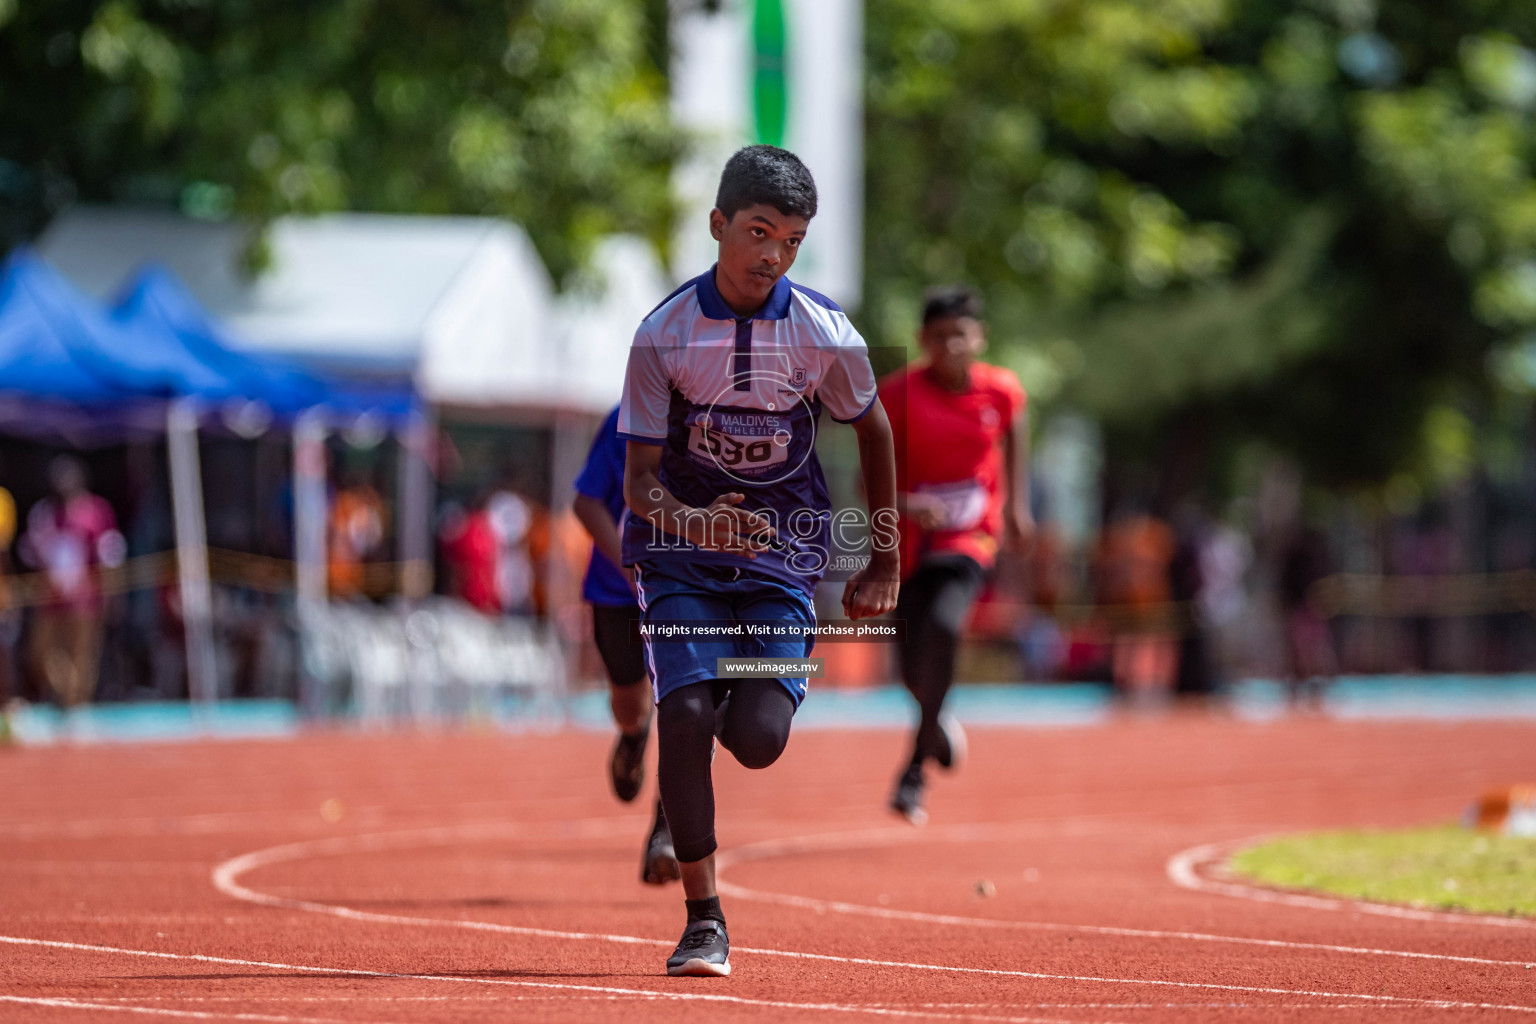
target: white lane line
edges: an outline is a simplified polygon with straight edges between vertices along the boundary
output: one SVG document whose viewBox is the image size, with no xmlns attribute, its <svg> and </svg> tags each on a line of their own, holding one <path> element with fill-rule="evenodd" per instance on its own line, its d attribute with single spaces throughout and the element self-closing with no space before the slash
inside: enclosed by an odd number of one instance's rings
<svg viewBox="0 0 1536 1024">
<path fill-rule="evenodd" d="M 1394 1013 L 1402 1013 L 1402 1007 L 1387 1003 L 863 1003 L 859 1006 L 897 1006 L 920 1007 L 925 1010 L 944 1009 L 959 1010 L 968 1007 L 984 1007 L 991 1010 L 1006 1007 L 1017 1010 L 1270 1010 L 1363 1010 L 1389 1010 Z M 1415 1007 L 1430 1010 L 1459 1010 L 1460 1006 Z"/>
<path fill-rule="evenodd" d="M 238 1020 L 268 1022 L 272 1024 L 358 1024 L 353 1020 L 346 1020 L 335 1018 L 319 1018 L 231 1011 L 200 1011 L 138 1006 L 115 1002 L 104 1002 L 55 997 L 26 997 L 0 994 L 0 1003 L 8 1003 L 58 1008 L 83 1009 L 207 1020 Z"/>
<path fill-rule="evenodd" d="M 129 818 L 48 822 L 0 823 L 0 837 L 12 839 L 58 838 L 93 838 L 112 835 L 161 835 L 166 834 L 203 835 L 257 828 L 258 823 L 295 825 L 301 822 L 307 825 L 324 826 L 317 814 L 310 816 L 287 812 L 228 812 L 188 815 L 144 816 Z"/>
<path fill-rule="evenodd" d="M 78 875 L 109 874 L 113 876 L 132 875 L 170 875 L 190 873 L 200 873 L 206 869 L 206 862 L 107 861 L 53 861 L 31 860 L 0 860 L 0 873 L 25 872 L 29 874 L 56 875 Z"/>
<path fill-rule="evenodd" d="M 1310 909 L 1358 912 L 1403 919 L 1465 925 L 1477 925 L 1521 929 L 1536 929 L 1536 920 L 1485 914 L 1430 911 L 1359 900 L 1292 893 L 1206 877 L 1200 869 L 1223 860 L 1238 848 L 1274 837 L 1265 835 L 1227 842 L 1203 844 L 1175 853 L 1166 863 L 1166 875 L 1176 886 L 1193 891 Z"/>
<path fill-rule="evenodd" d="M 1123 1010 L 1168 1009 L 1251 1009 L 1271 1011 L 1277 1010 L 1324 1009 L 1355 1010 L 1376 1009 L 1401 1012 L 1404 1007 L 1388 1004 L 1329 1003 L 1254 1003 L 1225 1001 L 1217 1002 L 1131 1002 L 1115 1003 L 1093 1002 L 1065 1003 L 1010 1002 L 996 1003 L 952 1003 L 938 1002 L 903 1004 L 877 1002 L 860 1004 L 869 1007 L 906 1006 L 930 1009 L 939 1008 L 958 1009 L 970 1007 L 982 1008 L 1051 1009 L 1100 1009 Z M 1452 1010 L 1456 1007 L 1431 1007 L 1435 1009 Z"/>
<path fill-rule="evenodd" d="M 449 1002 L 547 1000 L 550 996 L 509 995 L 504 993 L 488 994 L 463 993 L 451 995 L 422 996 L 374 995 L 349 992 L 323 996 L 298 996 L 246 995 L 238 996 L 136 995 L 130 998 L 135 1003 L 161 1002 L 216 1003 L 238 1002 L 243 1003 L 275 1002 L 290 1003 L 318 1003 L 363 1001 L 392 1002 Z M 585 999 L 604 1000 L 616 998 L 602 995 L 559 996 L 571 1000 Z M 76 997 L 88 1002 L 97 1001 L 94 997 Z M 110 997 L 103 997 L 101 1001 L 115 1001 Z"/>
<path fill-rule="evenodd" d="M 755 999 L 711 993 L 624 988 L 620 987 L 447 975 L 396 973 L 361 969 L 292 964 L 221 957 L 203 954 L 182 954 L 0 935 L 0 943 L 172 960 L 180 960 L 300 972 L 305 974 L 340 975 L 400 980 L 466 984 L 478 984 L 662 1000 L 707 1002 L 772 1009 L 831 1012 L 889 1017 L 948 1020 L 982 1020 L 1008 1024 L 1084 1024 L 1057 1018 L 961 1014 L 883 1008 L 834 1003 L 798 1003 L 780 1000 Z"/>
<path fill-rule="evenodd" d="M 1113 936 L 1179 940 L 1468 963 L 1526 968 L 1536 966 L 1536 961 L 1508 960 L 1343 945 L 1245 937 L 1183 931 L 993 919 L 912 911 L 755 890 L 723 879 L 725 870 L 738 864 L 809 852 L 824 852 L 892 845 L 904 841 L 974 841 L 981 826 L 969 825 L 930 829 L 923 835 L 908 827 L 866 830 L 766 841 L 720 852 L 717 856 L 717 887 L 722 895 L 808 910 L 821 914 L 830 912 L 933 924 L 994 929 L 1072 932 Z"/>
<path fill-rule="evenodd" d="M 420 927 L 442 927 L 578 941 L 602 941 L 616 944 L 667 947 L 674 945 L 669 940 L 605 933 L 577 932 L 456 919 L 425 918 L 380 913 L 262 893 L 239 884 L 238 878 L 247 872 L 263 866 L 327 854 L 333 855 L 407 847 L 425 842 L 463 838 L 462 828 L 452 826 L 404 833 L 386 833 L 288 844 L 239 856 L 216 866 L 211 876 L 215 888 L 236 899 L 267 906 L 323 914 L 349 920 Z M 733 952 L 748 954 L 908 970 L 1074 982 L 1154 986 L 1270 994 L 1329 999 L 1354 999 L 1395 1002 L 1402 1005 L 1454 1006 L 1464 1008 L 1495 1008 L 1536 1013 L 1536 1006 L 1503 1006 L 1392 996 L 1151 979 L 1072 975 L 884 960 L 784 950 L 733 946 Z M 510 829 L 506 823 L 475 827 L 475 834 Z M 573 822 L 570 826 L 579 828 L 587 823 Z M 591 819 L 601 823 L 612 819 Z"/>
<path fill-rule="evenodd" d="M 226 907 L 225 912 L 214 914 L 129 914 L 115 915 L 84 913 L 62 914 L 40 913 L 6 914 L 7 927 L 34 922 L 50 925 L 69 923 L 82 923 L 96 925 L 132 925 L 139 926 L 151 924 L 162 926 L 168 924 L 175 926 L 224 926 L 238 923 L 239 919 L 230 915 Z"/>
<path fill-rule="evenodd" d="M 134 817 L 0 823 L 0 838 L 23 840 L 55 838 L 82 839 L 121 836 L 208 835 L 241 833 L 278 827 L 332 831 L 338 826 L 325 822 L 318 813 L 321 798 L 317 797 L 311 811 L 297 808 L 191 814 L 139 815 Z M 567 795 L 538 797 L 517 801 L 477 801 L 454 804 L 432 803 L 434 816 L 479 814 L 489 811 L 526 814 L 530 807 L 549 808 L 592 802 L 584 797 Z M 345 808 L 347 826 L 376 827 L 399 822 L 403 815 L 392 805 L 354 805 L 349 801 Z"/>
</svg>

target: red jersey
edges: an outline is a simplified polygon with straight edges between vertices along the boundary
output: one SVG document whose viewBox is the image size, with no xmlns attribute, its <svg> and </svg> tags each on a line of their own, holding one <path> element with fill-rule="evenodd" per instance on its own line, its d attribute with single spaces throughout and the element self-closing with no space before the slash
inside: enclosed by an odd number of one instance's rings
<svg viewBox="0 0 1536 1024">
<path fill-rule="evenodd" d="M 988 569 L 995 562 L 1005 500 L 1004 440 L 1025 409 L 1026 394 L 1014 373 L 991 364 L 975 363 L 970 369 L 970 386 L 964 393 L 953 393 L 931 379 L 922 360 L 882 379 L 878 392 L 893 428 L 899 492 L 931 495 L 944 503 L 946 527 L 927 532 L 906 516 L 901 519 L 901 563 L 904 576 L 914 571 L 921 556 L 942 552 L 961 552 Z"/>
</svg>

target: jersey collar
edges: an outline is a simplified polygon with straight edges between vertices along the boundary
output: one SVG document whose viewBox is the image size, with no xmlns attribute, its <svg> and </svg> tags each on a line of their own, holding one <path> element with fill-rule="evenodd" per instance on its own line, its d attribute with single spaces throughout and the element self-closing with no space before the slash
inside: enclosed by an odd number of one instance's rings
<svg viewBox="0 0 1536 1024">
<path fill-rule="evenodd" d="M 715 320 L 780 320 L 788 317 L 793 286 L 787 276 L 780 276 L 764 305 L 749 318 L 737 316 L 725 302 L 715 283 L 715 265 L 697 279 L 696 290 L 701 313 L 707 318 Z"/>
</svg>

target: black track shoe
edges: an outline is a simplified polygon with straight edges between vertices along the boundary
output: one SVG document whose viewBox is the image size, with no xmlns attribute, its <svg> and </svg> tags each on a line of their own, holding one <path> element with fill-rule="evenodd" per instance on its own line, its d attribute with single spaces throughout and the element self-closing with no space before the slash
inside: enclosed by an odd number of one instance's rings
<svg viewBox="0 0 1536 1024">
<path fill-rule="evenodd" d="M 610 763 L 610 779 L 615 795 L 622 801 L 627 803 L 633 801 L 640 791 L 644 777 L 644 754 L 649 734 L 648 730 L 634 736 L 620 734 L 612 753 Z"/>
<path fill-rule="evenodd" d="M 730 975 L 729 946 L 725 925 L 712 919 L 702 919 L 688 924 L 674 953 L 667 961 L 667 975 L 674 976 L 724 977 Z"/>
<path fill-rule="evenodd" d="M 659 815 L 647 840 L 642 860 L 641 879 L 644 884 L 659 886 L 680 879 L 680 870 L 669 829 L 664 817 Z"/>
<path fill-rule="evenodd" d="M 959 721 L 952 714 L 944 713 L 937 718 L 937 735 L 935 748 L 929 753 L 941 768 L 948 770 L 958 767 L 965 759 L 967 752 L 967 737 Z"/>
<path fill-rule="evenodd" d="M 925 779 L 921 763 L 913 763 L 901 776 L 891 797 L 889 807 L 914 826 L 921 826 L 927 823 L 928 816 L 924 806 Z"/>
</svg>

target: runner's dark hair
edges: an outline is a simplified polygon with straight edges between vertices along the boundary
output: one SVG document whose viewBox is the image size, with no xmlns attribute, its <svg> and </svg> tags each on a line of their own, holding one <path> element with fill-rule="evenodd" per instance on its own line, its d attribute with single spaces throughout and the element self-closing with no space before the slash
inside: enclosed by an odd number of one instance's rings
<svg viewBox="0 0 1536 1024">
<path fill-rule="evenodd" d="M 816 186 L 810 171 L 794 153 L 771 145 L 751 145 L 738 150 L 727 162 L 722 173 L 714 206 L 729 220 L 746 207 L 760 204 L 772 206 L 784 215 L 812 219 L 817 212 L 818 198 Z"/>
<path fill-rule="evenodd" d="M 925 297 L 922 320 L 925 326 L 936 319 L 967 317 L 978 320 L 984 319 L 982 298 L 971 289 L 963 286 L 946 286 L 929 290 Z"/>
</svg>

